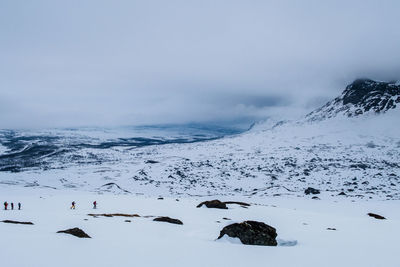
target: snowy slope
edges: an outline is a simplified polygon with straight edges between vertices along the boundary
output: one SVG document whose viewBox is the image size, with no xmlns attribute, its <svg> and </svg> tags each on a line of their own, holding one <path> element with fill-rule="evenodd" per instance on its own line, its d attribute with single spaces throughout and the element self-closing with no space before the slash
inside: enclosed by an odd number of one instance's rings
<svg viewBox="0 0 400 267">
<path fill-rule="evenodd" d="M 204 199 L 188 198 L 158 200 L 154 198 L 131 196 L 100 195 L 87 193 L 64 191 L 53 192 L 46 189 L 32 190 L 28 188 L 15 188 L 1 195 L 5 199 L 23 201 L 23 211 L 0 211 L 0 220 L 9 219 L 24 221 L 31 221 L 35 225 L 17 225 L 0 223 L 2 266 L 12 267 L 91 266 L 101 267 L 118 266 L 147 266 L 151 267 L 166 266 L 181 267 L 196 266 L 288 266 L 310 267 L 325 266 L 382 266 L 395 267 L 399 264 L 397 255 L 400 217 L 398 211 L 399 201 L 363 201 L 354 203 L 347 200 L 337 202 L 317 201 L 305 199 L 265 198 L 259 201 L 251 201 L 253 205 L 246 209 L 234 205 L 227 210 L 196 208 L 197 204 Z M 221 229 L 228 224 L 250 219 L 265 222 L 277 228 L 279 246 L 275 247 L 249 246 L 238 244 L 237 240 L 216 240 Z M 92 239 L 82 239 L 55 232 L 78 226 L 90 235 Z M 154 221 L 146 215 L 164 215 L 183 220 L 183 226 Z M 93 213 L 120 213 L 138 214 L 143 217 L 128 218 L 118 217 L 109 218 L 103 217 L 93 218 L 86 214 Z M 367 212 L 375 212 L 386 216 L 388 220 L 377 220 L 367 216 Z M 77 201 L 77 210 L 69 210 L 71 200 Z M 99 209 L 93 210 L 90 203 L 97 199 Z M 127 218 L 132 222 L 124 222 Z"/>
</svg>

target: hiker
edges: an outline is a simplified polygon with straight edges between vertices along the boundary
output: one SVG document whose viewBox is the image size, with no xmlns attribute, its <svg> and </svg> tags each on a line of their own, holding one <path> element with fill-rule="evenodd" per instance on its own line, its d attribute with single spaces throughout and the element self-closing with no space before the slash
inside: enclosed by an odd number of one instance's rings
<svg viewBox="0 0 400 267">
<path fill-rule="evenodd" d="M 6 202 L 8 201 L 4 202 L 4 209 L 7 210 L 8 203 Z"/>
<path fill-rule="evenodd" d="M 21 210 L 21 203 L 18 203 L 18 210 Z"/>
<path fill-rule="evenodd" d="M 12 201 L 11 206 L 11 210 L 14 210 L 14 203 Z"/>
<path fill-rule="evenodd" d="M 97 202 L 95 200 L 93 203 L 93 209 L 96 209 L 97 207 Z"/>
<path fill-rule="evenodd" d="M 73 201 L 72 204 L 71 209 L 75 209 L 75 201 Z"/>
</svg>

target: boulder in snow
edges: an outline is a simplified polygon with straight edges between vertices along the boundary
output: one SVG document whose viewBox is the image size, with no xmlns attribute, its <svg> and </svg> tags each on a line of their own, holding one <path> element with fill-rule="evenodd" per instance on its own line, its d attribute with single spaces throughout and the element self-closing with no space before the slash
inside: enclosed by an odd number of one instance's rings
<svg viewBox="0 0 400 267">
<path fill-rule="evenodd" d="M 306 190 L 305 188 L 305 193 L 306 195 L 313 194 L 320 194 L 320 190 L 310 187 L 309 186 Z"/>
<path fill-rule="evenodd" d="M 219 239 L 226 235 L 233 238 L 239 238 L 242 243 L 248 245 L 274 246 L 277 246 L 277 242 L 276 238 L 277 236 L 276 229 L 262 222 L 252 221 L 245 221 L 241 223 L 235 223 L 227 226 L 222 229 L 218 238 Z"/>
<path fill-rule="evenodd" d="M 386 218 L 380 215 L 373 213 L 368 213 L 369 216 L 374 218 L 377 219 L 383 220 L 386 219 Z"/>
<path fill-rule="evenodd" d="M 170 223 L 175 224 L 183 225 L 183 222 L 178 219 L 174 219 L 169 217 L 164 216 L 162 217 L 158 217 L 153 220 L 153 221 L 166 222 Z"/>
<path fill-rule="evenodd" d="M 196 207 L 199 208 L 204 205 L 208 208 L 213 208 L 224 209 L 228 209 L 225 203 L 218 200 L 213 200 L 209 201 L 205 201 L 201 203 Z"/>
<path fill-rule="evenodd" d="M 24 222 L 9 220 L 5 220 L 1 221 L 4 223 L 15 224 L 20 224 L 29 225 L 33 225 L 33 223 L 31 222 Z"/>
<path fill-rule="evenodd" d="M 81 229 L 79 228 L 71 228 L 73 229 L 69 229 L 56 232 L 59 233 L 64 233 L 68 234 L 81 238 L 92 238 Z"/>
</svg>

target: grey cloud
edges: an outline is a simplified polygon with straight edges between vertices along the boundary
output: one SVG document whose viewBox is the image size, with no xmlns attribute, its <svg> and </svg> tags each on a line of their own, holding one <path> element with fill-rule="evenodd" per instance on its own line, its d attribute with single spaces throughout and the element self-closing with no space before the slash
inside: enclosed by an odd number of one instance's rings
<svg viewBox="0 0 400 267">
<path fill-rule="evenodd" d="M 51 1 L 39 0 L 32 2 L 4 1 L 0 2 L 0 97 L 1 101 L 0 128 L 22 127 L 139 124 L 222 120 L 231 121 L 244 119 L 253 120 L 274 116 L 294 116 L 305 113 L 340 93 L 346 84 L 359 77 L 387 80 L 400 79 L 400 33 L 397 20 L 400 4 L 397 0 L 388 1 L 357 0 L 343 1 L 119 1 Z"/>
</svg>

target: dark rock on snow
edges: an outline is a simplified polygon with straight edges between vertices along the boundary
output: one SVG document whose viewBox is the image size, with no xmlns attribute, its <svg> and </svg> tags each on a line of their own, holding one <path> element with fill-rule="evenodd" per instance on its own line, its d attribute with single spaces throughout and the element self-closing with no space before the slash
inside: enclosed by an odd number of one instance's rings
<svg viewBox="0 0 400 267">
<path fill-rule="evenodd" d="M 144 163 L 151 164 L 155 164 L 160 162 L 153 160 L 152 160 L 148 160 Z"/>
<path fill-rule="evenodd" d="M 56 232 L 59 233 L 64 233 L 68 234 L 81 238 L 92 238 L 82 230 L 79 228 L 71 228 L 73 229 L 69 229 Z"/>
<path fill-rule="evenodd" d="M 201 203 L 196 207 L 199 208 L 203 205 L 204 205 L 208 208 L 213 208 L 224 209 L 228 209 L 225 203 L 218 200 L 213 200 L 209 201 L 205 201 Z"/>
<path fill-rule="evenodd" d="M 305 188 L 305 193 L 306 195 L 313 194 L 320 194 L 320 190 L 310 187 L 309 186 L 306 190 Z"/>
<path fill-rule="evenodd" d="M 369 216 L 375 218 L 376 219 L 380 219 L 381 220 L 386 219 L 386 218 L 380 215 L 372 213 L 368 213 Z"/>
<path fill-rule="evenodd" d="M 231 237 L 235 238 L 239 238 L 243 244 L 250 245 L 275 246 L 277 246 L 276 236 L 277 237 L 276 229 L 262 222 L 252 221 L 245 221 L 241 223 L 235 223 L 227 226 L 222 229 L 218 238 L 218 239 L 222 238 L 225 234 Z"/>
<path fill-rule="evenodd" d="M 3 223 L 16 224 L 30 225 L 34 225 L 33 224 L 32 222 L 24 222 L 9 220 L 4 220 L 2 221 Z"/>
<path fill-rule="evenodd" d="M 219 200 L 213 200 L 209 201 L 205 201 L 199 204 L 197 207 L 198 208 L 204 205 L 208 208 L 216 208 L 223 209 L 227 209 L 229 208 L 225 205 L 233 204 L 236 204 L 241 206 L 245 208 L 246 207 L 250 206 L 250 204 L 243 202 L 233 201 L 229 201 L 223 202 Z"/>
<path fill-rule="evenodd" d="M 174 219 L 169 217 L 162 216 L 164 217 L 158 217 L 153 220 L 153 221 L 166 222 L 170 223 L 175 224 L 183 225 L 183 222 L 178 219 Z"/>
</svg>

